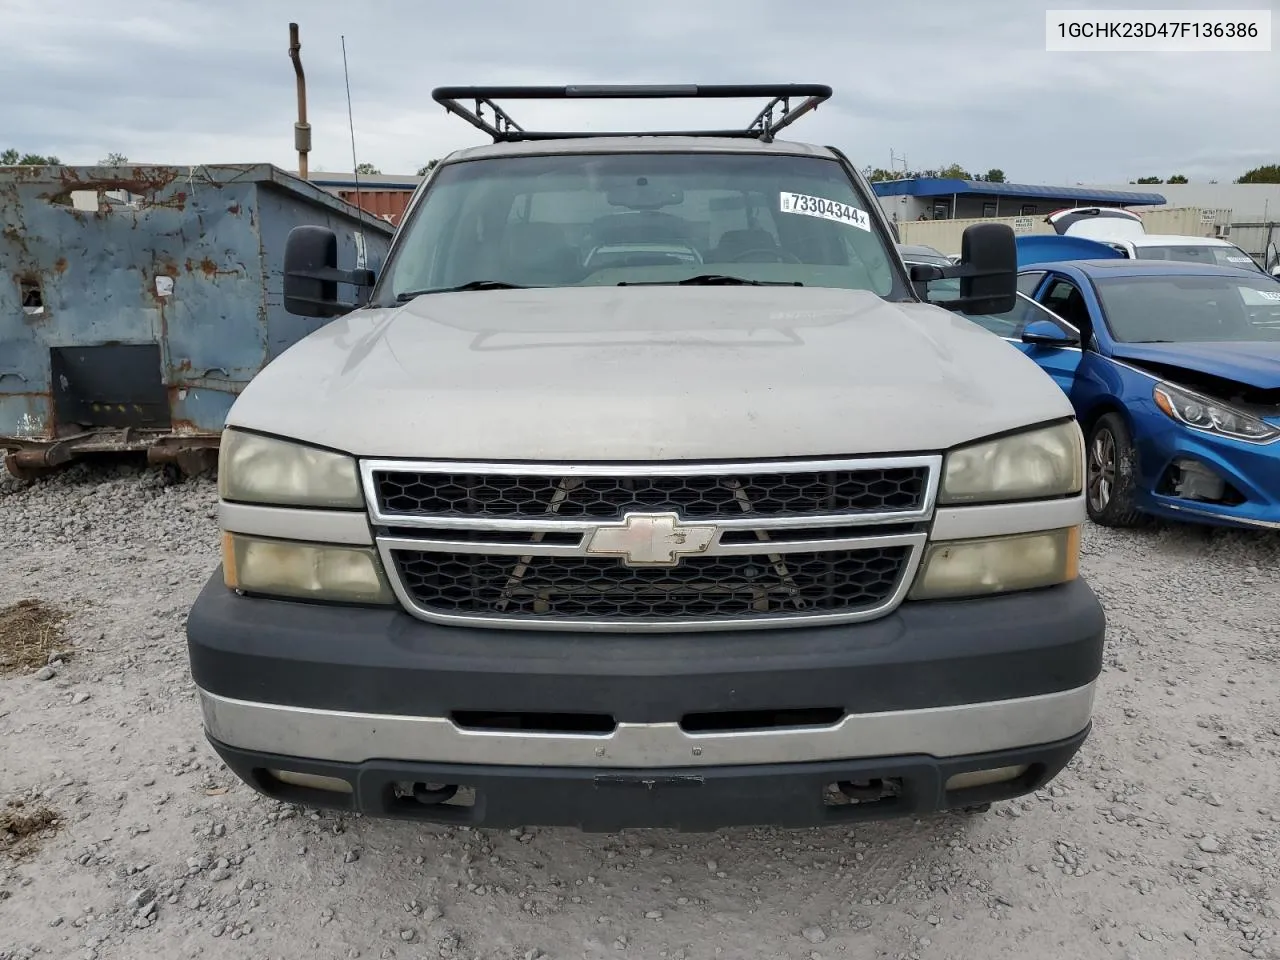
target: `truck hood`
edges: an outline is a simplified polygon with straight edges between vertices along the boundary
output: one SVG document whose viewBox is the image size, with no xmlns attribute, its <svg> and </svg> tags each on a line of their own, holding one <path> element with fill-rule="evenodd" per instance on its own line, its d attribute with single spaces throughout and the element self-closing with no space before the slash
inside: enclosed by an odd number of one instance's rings
<svg viewBox="0 0 1280 960">
<path fill-rule="evenodd" d="M 1163 372 L 1176 381 L 1178 371 L 1189 371 L 1261 391 L 1280 391 L 1280 341 L 1243 341 L 1239 342 L 1189 342 L 1162 344 L 1116 343 L 1110 349 L 1115 358 Z"/>
<path fill-rule="evenodd" d="M 480 291 L 424 295 L 396 309 L 362 309 L 329 323 L 278 356 L 246 387 L 228 416 L 227 423 L 366 456 L 506 460 L 630 460 L 752 458 L 941 450 L 962 442 L 1073 413 L 1064 392 L 1020 351 L 963 317 L 923 303 L 889 303 L 868 292 L 819 288 L 654 286 Z"/>
</svg>

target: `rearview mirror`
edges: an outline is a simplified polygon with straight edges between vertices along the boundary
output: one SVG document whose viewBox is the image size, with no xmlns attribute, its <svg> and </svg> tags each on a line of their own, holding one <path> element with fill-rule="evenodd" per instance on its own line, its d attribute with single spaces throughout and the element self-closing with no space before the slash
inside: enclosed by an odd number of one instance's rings
<svg viewBox="0 0 1280 960">
<path fill-rule="evenodd" d="M 1034 320 L 1027 324 L 1022 331 L 1021 338 L 1022 342 L 1029 344 L 1057 347 L 1067 347 L 1079 345 L 1079 339 L 1057 325 L 1047 320 Z"/>
<path fill-rule="evenodd" d="M 1006 313 L 1015 307 L 1017 291 L 1017 248 L 1013 229 L 1004 224 L 972 224 L 963 231 L 960 261 L 949 267 L 912 267 L 912 282 L 926 282 L 939 279 L 959 279 L 959 297 L 936 304 L 966 315 L 989 315 Z"/>
<path fill-rule="evenodd" d="M 356 308 L 359 304 L 338 299 L 338 283 L 347 283 L 360 288 L 372 287 L 375 277 L 373 271 L 365 269 L 338 270 L 338 238 L 332 229 L 314 225 L 301 225 L 291 230 L 286 241 L 284 260 L 284 305 L 287 312 L 294 315 L 312 317 L 333 317 L 342 315 Z"/>
</svg>

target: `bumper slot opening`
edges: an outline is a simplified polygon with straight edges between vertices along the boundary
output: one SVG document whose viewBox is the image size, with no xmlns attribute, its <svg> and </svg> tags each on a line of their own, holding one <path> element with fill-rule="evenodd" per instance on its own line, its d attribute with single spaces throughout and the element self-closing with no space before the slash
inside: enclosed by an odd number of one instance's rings
<svg viewBox="0 0 1280 960">
<path fill-rule="evenodd" d="M 838 707 L 795 709 L 709 712 L 684 714 L 679 723 L 681 730 L 688 734 L 742 732 L 796 728 L 830 727 L 838 724 L 845 716 L 845 709 Z"/>
<path fill-rule="evenodd" d="M 829 807 L 855 807 L 862 811 L 873 809 L 877 810 L 896 807 L 902 803 L 905 791 L 904 780 L 900 777 L 885 777 L 853 781 L 837 781 L 828 785 L 824 791 L 824 802 Z"/>
<path fill-rule="evenodd" d="M 1246 498 L 1210 467 L 1196 460 L 1183 457 L 1174 460 L 1167 468 L 1156 491 L 1163 495 L 1199 502 L 1217 504 L 1225 506 L 1236 506 L 1245 502 Z"/>
<path fill-rule="evenodd" d="M 383 792 L 383 807 L 389 815 L 410 818 L 420 818 L 442 823 L 467 823 L 473 819 L 477 802 L 476 789 L 461 784 L 418 781 L 396 781 L 387 785 Z"/>
<path fill-rule="evenodd" d="M 974 806 L 1007 799 L 1011 796 L 1030 792 L 1040 788 L 1050 777 L 1050 772 L 1043 763 L 1032 763 L 1012 766 L 976 769 L 952 774 L 945 783 L 945 805 L 952 808 Z"/>
<path fill-rule="evenodd" d="M 354 784 L 346 778 L 333 775 L 327 771 L 321 775 L 300 770 L 259 767 L 251 770 L 251 784 L 267 796 L 279 801 L 320 808 L 355 809 Z"/>
<path fill-rule="evenodd" d="M 490 732 L 605 735 L 613 733 L 617 726 L 616 720 L 608 714 L 580 713 L 469 711 L 453 711 L 450 716 L 453 723 L 461 729 Z"/>
</svg>

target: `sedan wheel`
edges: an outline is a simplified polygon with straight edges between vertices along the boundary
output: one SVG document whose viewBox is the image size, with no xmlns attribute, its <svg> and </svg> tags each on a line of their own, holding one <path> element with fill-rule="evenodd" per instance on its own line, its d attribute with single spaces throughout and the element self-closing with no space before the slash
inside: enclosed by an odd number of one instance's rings
<svg viewBox="0 0 1280 960">
<path fill-rule="evenodd" d="M 1137 475 L 1137 461 L 1136 452 L 1127 424 L 1121 416 L 1115 413 L 1108 413 L 1098 419 L 1090 429 L 1087 444 L 1086 473 L 1086 505 L 1089 518 L 1100 525 L 1116 527 L 1132 527 L 1143 523 L 1143 516 L 1135 507 Z"/>
<path fill-rule="evenodd" d="M 1088 491 L 1089 505 L 1095 513 L 1105 511 L 1111 500 L 1116 478 L 1116 444 L 1114 435 L 1108 429 L 1100 429 L 1095 432 L 1091 446 L 1088 462 Z"/>
</svg>

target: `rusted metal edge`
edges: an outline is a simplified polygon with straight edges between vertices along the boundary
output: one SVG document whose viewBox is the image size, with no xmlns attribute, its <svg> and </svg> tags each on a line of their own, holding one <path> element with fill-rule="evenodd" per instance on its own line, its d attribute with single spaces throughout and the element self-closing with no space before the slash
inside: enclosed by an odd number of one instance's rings
<svg viewBox="0 0 1280 960">
<path fill-rule="evenodd" d="M 218 188 L 235 183 L 269 184 L 308 199 L 366 227 L 375 228 L 390 238 L 396 229 L 384 221 L 368 217 L 366 211 L 318 186 L 269 163 L 232 164 L 221 163 L 190 166 L 147 164 L 119 166 L 75 166 L 71 165 L 12 167 L 0 167 L 0 184 L 8 182 L 30 185 L 46 184 L 64 190 L 93 189 L 99 186 L 122 189 L 129 184 L 147 189 L 158 189 L 184 182 L 197 189 L 201 186 Z"/>
<path fill-rule="evenodd" d="M 105 453 L 146 452 L 149 464 L 174 463 L 186 473 L 195 475 L 215 466 L 221 436 L 220 432 L 185 435 L 162 429 L 144 428 L 101 428 L 51 440 L 6 436 L 0 437 L 0 452 L 4 452 L 6 469 L 18 479 L 29 479 L 71 463 L 87 455 Z"/>
</svg>

